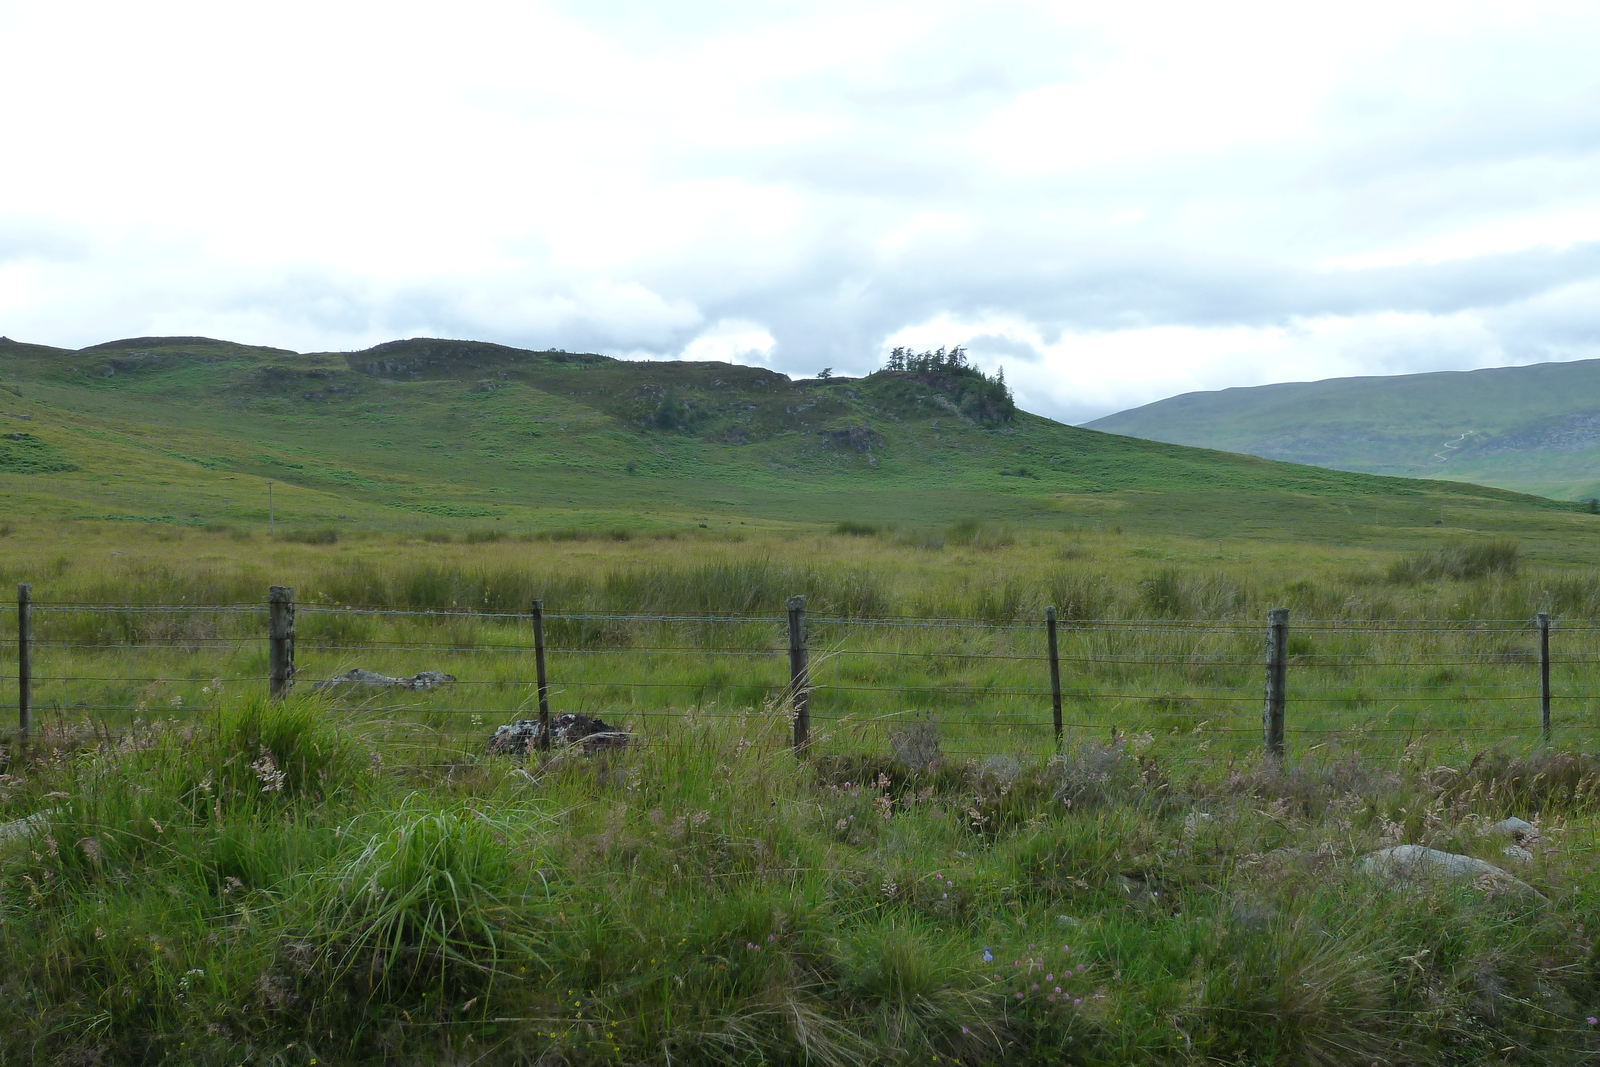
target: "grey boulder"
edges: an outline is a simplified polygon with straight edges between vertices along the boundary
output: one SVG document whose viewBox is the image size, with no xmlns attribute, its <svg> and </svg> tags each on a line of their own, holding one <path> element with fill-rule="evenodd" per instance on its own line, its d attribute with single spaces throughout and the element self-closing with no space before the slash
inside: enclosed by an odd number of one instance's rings
<svg viewBox="0 0 1600 1067">
<path fill-rule="evenodd" d="M 453 684 L 456 680 L 454 676 L 438 671 L 424 671 L 409 677 L 397 677 L 385 675 L 359 668 L 355 668 L 315 684 L 313 690 L 322 691 L 348 685 L 370 688 L 392 688 L 419 691 L 432 690 Z"/>
<path fill-rule="evenodd" d="M 1380 850 L 1364 857 L 1360 866 L 1364 873 L 1397 881 L 1441 880 L 1468 881 L 1492 893 L 1505 893 L 1530 899 L 1545 900 L 1542 894 L 1495 865 L 1474 857 L 1446 852 L 1418 845 L 1406 844 Z"/>
<path fill-rule="evenodd" d="M 618 748 L 626 746 L 629 736 L 627 732 L 616 729 L 597 718 L 579 713 L 566 713 L 550 718 L 551 743 L 555 746 L 577 746 L 583 749 Z M 489 754 L 526 754 L 540 746 L 542 724 L 536 719 L 523 719 L 497 727 L 485 747 Z"/>
</svg>

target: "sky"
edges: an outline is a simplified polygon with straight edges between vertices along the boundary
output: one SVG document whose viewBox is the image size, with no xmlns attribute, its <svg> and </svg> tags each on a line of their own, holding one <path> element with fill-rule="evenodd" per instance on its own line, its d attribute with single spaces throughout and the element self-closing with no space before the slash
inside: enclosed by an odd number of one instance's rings
<svg viewBox="0 0 1600 1067">
<path fill-rule="evenodd" d="M 732 360 L 798 375 L 870 373 L 892 346 L 965 345 L 981 367 L 1004 370 L 1023 408 L 1075 423 L 1186 391 L 1343 376 L 1502 366 L 1600 355 L 1600 2 L 1164 3 L 584 2 L 280 0 L 267 4 L 0 1 L 0 335 L 68 348 L 143 335 L 203 335 L 301 350 L 353 350 L 398 337 L 443 336 L 638 358 Z"/>
</svg>

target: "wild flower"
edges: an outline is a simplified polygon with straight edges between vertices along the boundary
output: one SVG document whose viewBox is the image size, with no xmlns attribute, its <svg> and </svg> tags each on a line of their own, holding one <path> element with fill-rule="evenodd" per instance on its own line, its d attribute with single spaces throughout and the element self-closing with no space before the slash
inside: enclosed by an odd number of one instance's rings
<svg viewBox="0 0 1600 1067">
<path fill-rule="evenodd" d="M 994 958 L 990 950 L 986 946 L 983 951 L 982 958 L 983 962 L 992 962 Z"/>
</svg>

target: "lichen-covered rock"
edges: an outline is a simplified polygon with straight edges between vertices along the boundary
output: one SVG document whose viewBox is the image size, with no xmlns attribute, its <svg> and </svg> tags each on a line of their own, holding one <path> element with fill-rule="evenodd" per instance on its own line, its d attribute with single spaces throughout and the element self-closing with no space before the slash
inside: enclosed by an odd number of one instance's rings
<svg viewBox="0 0 1600 1067">
<path fill-rule="evenodd" d="M 346 685 L 374 688 L 396 688 L 417 691 L 428 691 L 453 684 L 457 679 L 452 675 L 437 671 L 423 671 L 409 677 L 397 677 L 385 675 L 359 668 L 354 669 L 315 684 L 313 690 L 322 691 Z"/>
<path fill-rule="evenodd" d="M 554 746 L 576 745 L 584 749 L 615 748 L 625 746 L 629 736 L 627 732 L 616 729 L 597 718 L 579 713 L 566 713 L 551 718 L 551 741 Z M 490 754 L 526 754 L 540 746 L 540 722 L 536 719 L 524 719 L 500 726 L 495 730 L 485 747 Z"/>
<path fill-rule="evenodd" d="M 1491 828 L 1491 832 L 1508 835 L 1517 840 L 1537 835 L 1536 828 L 1528 821 L 1515 817 L 1509 817 L 1496 822 Z"/>
<path fill-rule="evenodd" d="M 1361 868 L 1365 873 L 1397 880 L 1441 879 L 1467 881 L 1488 891 L 1509 894 L 1530 899 L 1545 900 L 1544 895 L 1495 865 L 1474 857 L 1446 852 L 1418 845 L 1406 844 L 1377 851 L 1363 858 Z"/>
</svg>

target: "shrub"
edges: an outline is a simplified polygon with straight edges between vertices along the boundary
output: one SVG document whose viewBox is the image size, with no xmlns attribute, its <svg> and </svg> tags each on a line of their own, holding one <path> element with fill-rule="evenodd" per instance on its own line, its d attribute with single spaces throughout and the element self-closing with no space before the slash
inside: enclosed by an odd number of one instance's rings
<svg viewBox="0 0 1600 1067">
<path fill-rule="evenodd" d="M 1386 574 L 1387 579 L 1393 584 L 1412 584 L 1418 581 L 1440 578 L 1468 580 L 1494 575 L 1513 576 L 1518 572 L 1520 561 L 1520 545 L 1513 540 L 1500 539 L 1475 545 L 1456 544 L 1406 557 L 1391 564 Z"/>
<path fill-rule="evenodd" d="M 941 757 L 941 752 L 937 726 L 928 716 L 900 722 L 889 729 L 890 748 L 896 763 L 905 769 L 914 773 L 926 771 L 936 765 Z"/>
<path fill-rule="evenodd" d="M 279 534 L 277 538 L 279 541 L 309 544 L 332 544 L 337 542 L 339 538 L 338 530 L 330 526 L 313 529 L 292 529 Z"/>
</svg>

